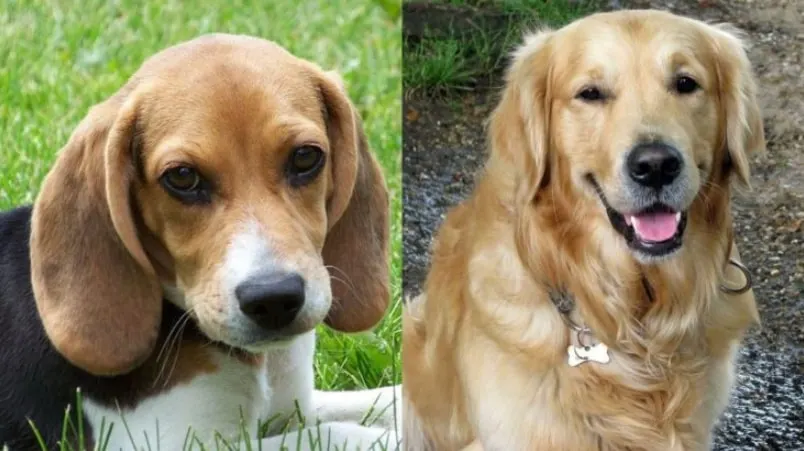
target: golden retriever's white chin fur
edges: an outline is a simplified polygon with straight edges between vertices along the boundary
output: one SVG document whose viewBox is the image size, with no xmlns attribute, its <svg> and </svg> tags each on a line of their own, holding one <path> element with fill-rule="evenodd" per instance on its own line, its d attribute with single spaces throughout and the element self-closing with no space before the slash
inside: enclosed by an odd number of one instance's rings
<svg viewBox="0 0 804 451">
<path fill-rule="evenodd" d="M 495 450 L 705 450 L 711 446 L 713 426 L 728 402 L 738 344 L 747 329 L 759 321 L 752 291 L 729 295 L 720 287 L 742 285 L 742 273 L 725 262 L 739 257 L 734 241 L 730 209 L 730 185 L 736 180 L 747 184 L 749 154 L 764 150 L 764 136 L 751 69 L 741 43 L 732 30 L 657 11 L 626 11 L 593 15 L 556 31 L 543 31 L 530 36 L 514 56 L 501 100 L 492 116 L 489 129 L 490 159 L 470 198 L 452 210 L 438 231 L 424 293 L 406 305 L 403 318 L 403 378 L 405 386 L 405 444 L 408 451 Z M 596 340 L 608 346 L 611 362 L 568 366 L 568 348 L 575 338 L 566 320 L 589 327 Z M 581 175 L 589 172 L 608 193 L 630 193 L 632 203 L 623 208 L 620 199 L 601 200 L 589 195 L 590 187 Z M 558 292 L 572 300 L 571 312 L 563 318 L 553 300 Z M 664 252 L 644 252 L 645 243 L 668 245 Z M 624 226 L 635 227 L 636 246 Z M 627 214 L 612 215 L 612 204 Z M 678 247 L 669 245 L 678 233 Z"/>
<path fill-rule="evenodd" d="M 655 255 L 632 250 L 632 254 L 637 261 L 639 263 L 643 265 L 656 265 L 670 261 L 675 257 L 682 252 L 683 248 L 679 247 L 667 253 L 659 255 Z"/>
</svg>

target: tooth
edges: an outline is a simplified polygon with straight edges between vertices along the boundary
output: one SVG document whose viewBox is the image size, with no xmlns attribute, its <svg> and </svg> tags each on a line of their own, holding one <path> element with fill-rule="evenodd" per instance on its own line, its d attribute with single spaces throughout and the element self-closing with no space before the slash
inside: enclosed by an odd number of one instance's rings
<svg viewBox="0 0 804 451">
<path fill-rule="evenodd" d="M 679 213 L 678 211 L 675 215 L 675 219 L 677 222 L 680 221 L 681 215 L 680 211 Z"/>
</svg>

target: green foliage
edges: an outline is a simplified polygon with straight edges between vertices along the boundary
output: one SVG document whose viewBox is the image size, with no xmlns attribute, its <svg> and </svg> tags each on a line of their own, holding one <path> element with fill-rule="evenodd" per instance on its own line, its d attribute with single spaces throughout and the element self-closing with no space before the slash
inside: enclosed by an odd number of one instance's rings
<svg viewBox="0 0 804 451">
<path fill-rule="evenodd" d="M 436 0 L 431 2 L 453 8 L 453 15 L 456 19 L 447 26 L 440 24 L 437 30 L 427 30 L 421 38 L 404 42 L 404 86 L 406 93 L 416 92 L 439 96 L 466 90 L 493 79 L 504 69 L 507 57 L 527 32 L 544 26 L 558 27 L 594 11 L 597 6 L 597 0 L 572 2 L 565 0 L 554 1 L 546 0 Z"/>
</svg>

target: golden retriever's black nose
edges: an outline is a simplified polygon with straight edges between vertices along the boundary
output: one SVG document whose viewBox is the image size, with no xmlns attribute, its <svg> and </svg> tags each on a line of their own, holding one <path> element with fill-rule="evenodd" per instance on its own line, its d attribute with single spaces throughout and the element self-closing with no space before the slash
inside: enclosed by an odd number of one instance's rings
<svg viewBox="0 0 804 451">
<path fill-rule="evenodd" d="M 673 147 L 660 143 L 639 144 L 632 150 L 627 158 L 627 167 L 630 177 L 641 185 L 654 188 L 660 188 L 673 182 L 681 172 L 683 165 L 683 161 L 679 152 Z"/>
<path fill-rule="evenodd" d="M 277 275 L 253 277 L 241 283 L 236 287 L 235 292 L 242 312 L 252 320 L 262 327 L 268 329 L 279 329 L 290 324 L 302 308 L 305 298 L 305 284 L 303 278 L 297 274 L 277 274 Z"/>
</svg>

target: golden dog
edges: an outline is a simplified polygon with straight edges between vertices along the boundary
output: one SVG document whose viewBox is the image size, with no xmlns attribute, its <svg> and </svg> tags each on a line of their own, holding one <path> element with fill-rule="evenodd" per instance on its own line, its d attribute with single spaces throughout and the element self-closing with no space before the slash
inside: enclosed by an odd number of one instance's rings
<svg viewBox="0 0 804 451">
<path fill-rule="evenodd" d="M 711 447 L 713 425 L 728 402 L 738 345 L 747 328 L 759 321 L 747 271 L 742 266 L 734 244 L 730 203 L 731 181 L 749 184 L 749 154 L 764 150 L 764 135 L 750 65 L 739 36 L 728 26 L 716 26 L 658 11 L 629 11 L 592 15 L 558 30 L 533 33 L 515 53 L 502 98 L 489 123 L 490 158 L 472 196 L 449 214 L 437 237 L 424 293 L 407 306 L 404 319 L 405 444 L 408 450 L 652 450 L 702 450 Z"/>
</svg>

